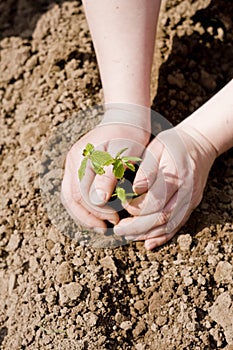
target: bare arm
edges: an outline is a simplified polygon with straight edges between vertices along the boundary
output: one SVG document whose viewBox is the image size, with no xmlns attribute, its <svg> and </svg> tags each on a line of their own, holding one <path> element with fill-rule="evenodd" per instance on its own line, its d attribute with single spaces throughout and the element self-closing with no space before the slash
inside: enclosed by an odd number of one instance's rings
<svg viewBox="0 0 233 350">
<path fill-rule="evenodd" d="M 207 102 L 190 116 L 181 123 L 180 122 L 180 127 L 186 126 L 190 126 L 195 129 L 207 139 L 214 147 L 216 150 L 218 156 L 232 147 L 233 147 L 233 78 L 228 84 Z"/>
</svg>

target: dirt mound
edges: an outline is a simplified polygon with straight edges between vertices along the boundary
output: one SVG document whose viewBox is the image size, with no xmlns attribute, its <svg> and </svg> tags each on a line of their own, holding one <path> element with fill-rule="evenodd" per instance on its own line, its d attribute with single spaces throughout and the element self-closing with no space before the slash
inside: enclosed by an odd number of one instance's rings
<svg viewBox="0 0 233 350">
<path fill-rule="evenodd" d="M 145 251 L 142 242 L 112 249 L 97 249 L 81 246 L 59 233 L 49 220 L 42 204 L 39 187 L 38 174 L 43 150 L 49 137 L 54 133 L 56 127 L 79 111 L 102 102 L 102 91 L 93 47 L 82 7 L 79 1 L 60 1 L 42 0 L 32 3 L 28 0 L 7 0 L 0 3 L 0 47 L 1 51 L 0 72 L 0 132 L 1 192 L 0 261 L 0 348 L 4 350 L 21 349 L 33 350 L 38 349 L 101 349 L 169 350 L 184 349 L 232 349 L 233 343 L 233 258 L 232 254 L 233 236 L 233 157 L 230 151 L 219 158 L 213 166 L 203 200 L 186 225 L 171 242 L 152 252 Z M 153 73 L 154 108 L 175 124 L 186 117 L 208 99 L 232 78 L 233 37 L 232 22 L 233 5 L 231 1 L 183 0 L 168 0 L 163 2 L 155 56 L 156 64 Z M 91 118 L 86 121 L 92 126 L 97 122 Z"/>
</svg>

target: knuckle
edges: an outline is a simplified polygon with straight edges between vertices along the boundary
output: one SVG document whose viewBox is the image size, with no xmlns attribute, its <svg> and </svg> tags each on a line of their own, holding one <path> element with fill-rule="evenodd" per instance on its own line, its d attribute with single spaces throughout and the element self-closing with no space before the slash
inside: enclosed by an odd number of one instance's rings
<svg viewBox="0 0 233 350">
<path fill-rule="evenodd" d="M 162 211 L 159 216 L 159 224 L 165 224 L 169 219 L 171 214 L 170 212 Z"/>
</svg>

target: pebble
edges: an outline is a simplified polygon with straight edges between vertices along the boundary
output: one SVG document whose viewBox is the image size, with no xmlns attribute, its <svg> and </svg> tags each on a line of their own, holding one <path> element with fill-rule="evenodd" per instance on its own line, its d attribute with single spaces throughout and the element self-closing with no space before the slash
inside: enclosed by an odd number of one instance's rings
<svg viewBox="0 0 233 350">
<path fill-rule="evenodd" d="M 188 276 L 190 277 L 184 276 L 183 281 L 185 285 L 185 286 L 189 286 L 192 285 L 193 281 L 192 277 Z"/>
<path fill-rule="evenodd" d="M 181 251 L 189 251 L 190 249 L 191 244 L 192 242 L 192 238 L 190 234 L 181 234 L 183 235 L 179 235 L 177 241 L 179 245 Z"/>
<path fill-rule="evenodd" d="M 141 319 L 137 324 L 135 328 L 132 333 L 134 334 L 132 335 L 136 338 L 144 332 L 145 332 L 146 328 L 147 328 L 144 319 Z"/>
<path fill-rule="evenodd" d="M 13 273 L 11 273 L 9 278 L 8 285 L 8 289 L 9 295 L 11 295 L 14 288 L 15 288 L 16 282 L 16 275 Z"/>
<path fill-rule="evenodd" d="M 145 303 L 142 301 L 140 300 L 134 303 L 134 308 L 141 313 L 143 313 L 145 311 L 146 307 Z"/>
<path fill-rule="evenodd" d="M 185 84 L 185 79 L 183 74 L 181 73 L 177 73 L 173 75 L 169 74 L 167 78 L 168 83 L 171 85 L 178 86 L 176 87 L 183 88 Z"/>
<path fill-rule="evenodd" d="M 115 315 L 115 317 L 114 317 L 116 322 L 119 323 L 123 323 L 124 316 L 119 312 L 118 311 Z"/>
<path fill-rule="evenodd" d="M 215 90 L 217 85 L 215 80 L 214 76 L 210 74 L 204 70 L 201 70 L 201 73 L 200 82 L 204 88 L 205 88 L 210 91 L 214 91 Z"/>
<path fill-rule="evenodd" d="M 117 272 L 117 268 L 114 261 L 111 256 L 107 256 L 103 258 L 100 261 L 100 265 L 105 268 L 111 270 L 116 276 Z"/>
<path fill-rule="evenodd" d="M 232 277 L 233 269 L 232 265 L 229 262 L 225 261 L 220 261 L 217 266 L 214 274 L 214 278 L 217 283 L 225 282 L 228 281 L 228 282 L 232 281 Z"/>
<path fill-rule="evenodd" d="M 21 238 L 20 234 L 12 234 L 10 237 L 10 239 L 6 248 L 7 250 L 13 252 L 11 251 L 15 251 L 18 248 Z"/>
<path fill-rule="evenodd" d="M 120 328 L 126 331 L 132 329 L 132 322 L 130 321 L 124 321 L 120 324 Z"/>
<path fill-rule="evenodd" d="M 98 316 L 95 314 L 91 312 L 89 312 L 85 314 L 84 313 L 83 317 L 85 321 L 88 325 L 88 326 L 93 327 L 95 324 L 96 326 L 96 324 L 98 320 Z"/>
<path fill-rule="evenodd" d="M 75 282 L 70 282 L 72 283 L 67 284 L 60 288 L 59 293 L 60 304 L 63 306 L 71 301 L 75 301 L 80 297 L 82 290 L 82 286 L 79 284 Z"/>
<path fill-rule="evenodd" d="M 209 314 L 212 319 L 216 322 L 223 328 L 227 343 L 232 344 L 233 344 L 233 326 L 232 322 L 233 318 L 233 310 L 232 295 L 228 292 L 223 292 L 223 293 L 219 295 L 210 309 Z"/>
<path fill-rule="evenodd" d="M 56 271 L 55 276 L 57 282 L 62 284 L 65 283 L 71 282 L 73 279 L 73 271 L 69 263 L 66 262 L 62 262 L 61 265 L 59 265 Z"/>
</svg>

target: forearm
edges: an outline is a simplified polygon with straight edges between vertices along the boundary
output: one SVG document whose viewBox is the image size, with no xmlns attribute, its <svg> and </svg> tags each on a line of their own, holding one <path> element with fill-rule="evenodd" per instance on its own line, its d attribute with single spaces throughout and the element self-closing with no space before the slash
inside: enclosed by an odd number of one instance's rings
<svg viewBox="0 0 233 350">
<path fill-rule="evenodd" d="M 160 5 L 160 0 L 83 0 L 83 2 L 95 49 L 99 66 L 106 104 L 111 103 L 129 103 L 150 107 L 150 79 L 153 56 L 155 36 Z"/>
<path fill-rule="evenodd" d="M 189 125 L 201 133 L 214 147 L 216 150 L 218 156 L 232 147 L 233 147 L 233 79 L 228 84 L 213 97 L 201 107 L 190 116 L 183 121 L 180 125 L 181 126 Z"/>
</svg>

